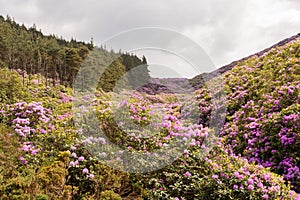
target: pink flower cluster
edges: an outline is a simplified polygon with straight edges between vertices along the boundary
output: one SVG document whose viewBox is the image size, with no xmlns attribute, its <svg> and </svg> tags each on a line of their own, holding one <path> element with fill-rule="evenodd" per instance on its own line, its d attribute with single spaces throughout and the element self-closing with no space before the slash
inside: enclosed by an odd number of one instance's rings
<svg viewBox="0 0 300 200">
<path fill-rule="evenodd" d="M 77 147 L 75 146 L 71 146 L 71 151 L 70 150 L 66 151 L 70 154 L 70 158 L 73 160 L 71 162 L 70 160 L 69 167 L 75 167 L 79 168 L 83 166 L 84 166 L 84 164 L 86 160 L 84 156 L 79 156 L 79 158 L 75 152 L 77 149 Z M 83 168 L 82 171 L 83 174 L 87 174 L 88 176 L 88 178 L 92 179 L 94 178 L 94 174 L 93 173 L 89 173 L 89 170 L 87 168 Z M 70 152 L 72 151 L 72 153 Z"/>
<path fill-rule="evenodd" d="M 7 117 L 11 120 L 7 123 L 11 123 L 13 127 L 14 127 L 17 134 L 22 137 L 27 137 L 40 131 L 41 131 L 44 135 L 46 131 L 44 128 L 38 129 L 38 125 L 42 123 L 48 125 L 47 129 L 48 128 L 53 128 L 49 122 L 50 122 L 51 114 L 52 114 L 51 110 L 43 107 L 41 102 L 34 102 L 30 103 L 22 102 L 20 103 L 16 103 L 12 105 L 8 105 L 8 110 Z"/>
<path fill-rule="evenodd" d="M 51 110 L 43 107 L 41 102 L 34 102 L 28 103 L 24 102 L 20 102 L 11 105 L 7 105 L 3 114 L 6 118 L 6 123 L 13 127 L 18 136 L 20 136 L 22 141 L 24 141 L 22 145 L 21 150 L 28 155 L 21 156 L 20 159 L 23 164 L 27 163 L 26 157 L 35 155 L 42 150 L 38 148 L 31 139 L 38 134 L 45 134 L 50 131 L 54 129 L 54 126 L 50 123 L 51 119 L 51 114 L 52 114 Z"/>
</svg>

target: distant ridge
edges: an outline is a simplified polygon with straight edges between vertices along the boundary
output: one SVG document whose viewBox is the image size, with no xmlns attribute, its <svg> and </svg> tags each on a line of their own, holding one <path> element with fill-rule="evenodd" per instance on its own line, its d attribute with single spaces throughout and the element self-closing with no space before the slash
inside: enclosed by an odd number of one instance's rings
<svg viewBox="0 0 300 200">
<path fill-rule="evenodd" d="M 259 57 L 270 51 L 270 50 L 274 48 L 283 46 L 288 43 L 295 40 L 300 37 L 300 33 L 298 33 L 298 34 L 285 39 L 273 45 L 272 46 L 261 51 L 251 55 L 243 58 L 221 67 L 218 69 L 210 73 L 205 73 L 198 75 L 191 79 L 190 80 L 192 86 L 196 89 L 198 89 L 203 86 L 204 81 L 203 80 L 203 79 L 208 80 L 212 78 L 222 74 L 230 70 L 234 67 L 240 62 L 242 62 L 254 56 L 258 56 Z"/>
<path fill-rule="evenodd" d="M 216 77 L 230 70 L 236 66 L 239 62 L 242 62 L 252 57 L 257 56 L 259 57 L 270 51 L 270 50 L 274 48 L 283 46 L 288 43 L 295 40 L 300 37 L 300 33 L 298 33 L 298 34 L 285 39 L 263 50 L 251 55 L 230 63 L 230 64 L 225 65 L 212 72 L 208 73 L 203 73 L 194 77 L 195 78 L 189 79 L 183 79 L 181 80 L 182 84 L 188 80 L 190 84 L 195 90 L 201 88 L 206 80 L 206 81 L 214 77 Z M 139 92 L 150 94 L 171 93 L 172 93 L 169 88 L 161 84 L 155 83 L 149 83 L 138 89 Z M 163 83 L 169 82 L 168 86 L 169 85 L 175 82 L 171 79 L 164 79 Z"/>
<path fill-rule="evenodd" d="M 279 42 L 274 45 L 259 52 L 251 55 L 247 57 L 241 59 L 233 62 L 218 69 L 217 71 L 221 74 L 222 74 L 233 68 L 235 66 L 240 62 L 242 62 L 254 56 L 258 56 L 259 57 L 268 52 L 272 49 L 278 47 L 283 46 L 288 43 L 294 40 L 295 40 L 300 37 L 300 33 L 298 33 L 298 34 L 285 39 Z"/>
</svg>

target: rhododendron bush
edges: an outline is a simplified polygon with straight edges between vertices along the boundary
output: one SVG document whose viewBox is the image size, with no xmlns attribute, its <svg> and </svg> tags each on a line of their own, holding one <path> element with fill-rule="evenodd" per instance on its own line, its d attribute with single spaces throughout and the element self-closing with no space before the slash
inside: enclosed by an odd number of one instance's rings
<svg viewBox="0 0 300 200">
<path fill-rule="evenodd" d="M 300 181 L 299 165 L 299 160 L 300 156 L 298 148 L 300 139 L 300 123 L 299 119 L 300 115 L 300 103 L 299 99 L 300 95 L 300 79 L 299 40 L 280 48 L 273 49 L 265 55 L 259 58 L 253 58 L 244 63 L 241 63 L 231 71 L 224 76 L 228 85 L 232 88 L 229 92 L 228 104 L 232 111 L 232 115 L 229 115 L 227 123 L 222 134 L 227 138 L 227 142 L 237 155 L 240 154 L 248 159 L 252 163 L 260 164 L 265 167 L 270 167 L 272 171 L 282 175 L 286 181 L 291 182 L 294 189 L 298 191 Z M 242 77 L 239 81 L 236 77 Z M 244 73 L 248 71 L 252 73 Z"/>
<path fill-rule="evenodd" d="M 183 94 L 147 94 L 124 90 L 122 95 L 112 92 L 108 93 L 98 89 L 94 95 L 83 95 L 83 99 L 77 99 L 70 88 L 60 85 L 48 86 L 41 75 L 35 75 L 23 77 L 27 85 L 22 85 L 17 71 L 12 71 L 10 79 L 1 81 L 0 108 L 0 199 L 180 199 L 299 199 L 300 185 L 300 65 L 299 55 L 300 40 L 298 39 L 278 48 L 274 48 L 260 57 L 254 56 L 238 64 L 231 70 L 221 75 L 225 90 L 216 87 L 212 92 L 207 85 L 197 90 L 188 97 Z M 14 80 L 21 89 L 9 86 L 9 81 Z M 0 69 L 0 74 L 8 78 L 8 70 Z M 226 98 L 217 100 L 213 97 L 219 96 L 223 91 Z M 15 90 L 15 95 L 8 95 Z"/>
<path fill-rule="evenodd" d="M 247 160 L 234 155 L 230 152 L 226 152 L 220 144 L 211 152 L 209 156 L 199 159 L 199 150 L 195 149 L 191 150 L 188 157 L 184 156 L 165 169 L 157 172 L 139 177 L 142 183 L 151 190 L 145 198 L 148 199 L 231 199 L 279 199 L 277 198 L 291 199 L 298 198 L 297 194 L 289 189 L 289 186 L 285 185 L 283 178 L 278 175 L 271 172 L 260 165 L 257 166 L 249 163 Z"/>
</svg>

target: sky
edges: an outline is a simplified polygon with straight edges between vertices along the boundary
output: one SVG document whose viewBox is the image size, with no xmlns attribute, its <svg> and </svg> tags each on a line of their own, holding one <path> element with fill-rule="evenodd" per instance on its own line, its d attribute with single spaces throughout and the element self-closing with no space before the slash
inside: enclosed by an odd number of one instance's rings
<svg viewBox="0 0 300 200">
<path fill-rule="evenodd" d="M 173 0 L 107 0 L 39 0 L 0 0 L 0 14 L 12 16 L 18 23 L 23 23 L 29 27 L 34 24 L 46 34 L 54 34 L 68 39 L 73 38 L 89 42 L 92 37 L 96 45 L 121 32 L 143 27 L 156 27 L 171 30 L 192 40 L 203 49 L 217 68 L 264 49 L 281 40 L 296 34 L 300 32 L 300 0 L 294 0 Z M 174 69 L 181 67 L 180 74 L 185 77 L 190 77 L 194 75 L 184 62 L 174 58 L 164 52 L 151 52 L 142 52 L 136 54 L 145 53 L 149 63 L 169 65 Z M 163 63 L 157 63 L 158 60 L 170 61 Z"/>
</svg>

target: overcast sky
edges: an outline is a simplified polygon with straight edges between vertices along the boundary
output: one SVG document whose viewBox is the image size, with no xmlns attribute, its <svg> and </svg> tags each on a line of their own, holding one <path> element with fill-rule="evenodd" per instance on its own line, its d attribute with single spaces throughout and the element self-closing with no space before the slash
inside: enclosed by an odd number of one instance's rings
<svg viewBox="0 0 300 200">
<path fill-rule="evenodd" d="M 80 40 L 89 41 L 92 36 L 95 44 L 99 44 L 107 38 L 120 32 L 139 27 L 160 27 L 174 30 L 195 41 L 209 56 L 217 67 L 219 67 L 268 47 L 281 40 L 296 34 L 299 32 L 300 22 L 300 0 L 209 0 L 205 1 L 199 0 L 113 0 L 14 0 L 0 0 L 0 14 L 4 15 L 9 15 L 15 19 L 18 23 L 23 23 L 27 26 L 31 26 L 35 23 L 38 29 L 42 29 L 43 33 L 48 34 L 54 34 L 69 39 L 72 37 Z"/>
</svg>

